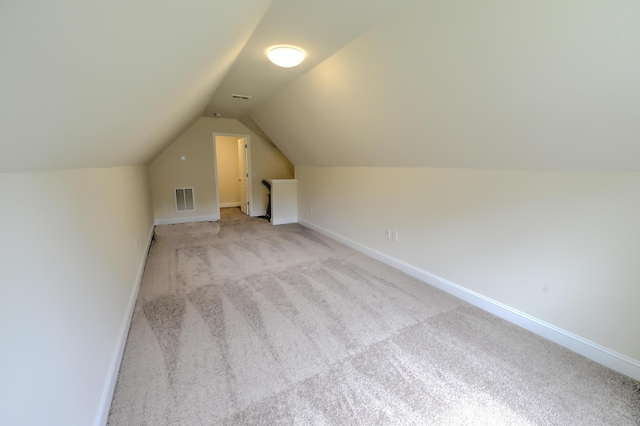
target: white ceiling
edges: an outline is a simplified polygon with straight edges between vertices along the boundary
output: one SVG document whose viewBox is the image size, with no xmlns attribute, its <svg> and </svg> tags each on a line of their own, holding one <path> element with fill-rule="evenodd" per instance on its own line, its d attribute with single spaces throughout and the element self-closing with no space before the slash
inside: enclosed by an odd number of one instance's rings
<svg viewBox="0 0 640 426">
<path fill-rule="evenodd" d="M 411 2 L 411 0 L 274 0 L 270 7 L 210 101 L 205 111 L 205 116 L 213 116 L 217 112 L 228 118 L 240 118 L 298 77 L 314 67 L 354 39 Z M 266 56 L 268 48 L 277 45 L 294 45 L 303 49 L 307 55 L 305 60 L 299 67 L 284 69 L 269 62 Z M 232 93 L 252 96 L 251 100 L 240 100 L 231 98 Z"/>
<path fill-rule="evenodd" d="M 89 2 L 85 0 L 38 1 L 4 0 L 0 2 L 0 172 L 147 164 L 201 115 L 222 114 L 249 124 L 255 121 L 295 165 L 336 166 L 457 167 L 570 170 L 640 170 L 640 78 L 640 25 L 640 3 L 635 1 L 563 0 L 533 2 L 417 0 L 194 0 L 187 2 L 153 0 Z M 275 44 L 295 44 L 306 50 L 308 57 L 301 67 L 281 69 L 267 62 L 266 49 Z M 233 92 L 253 96 L 248 102 L 229 98 Z"/>
<path fill-rule="evenodd" d="M 167 0 L 115 0 L 96 2 L 81 0 L 38 1 L 4 0 L 0 2 L 0 138 L 0 172 L 147 164 L 203 113 L 223 112 L 226 117 L 238 117 L 327 57 L 408 1 L 404 0 L 194 0 L 187 2 Z M 297 44 L 308 52 L 307 60 L 299 68 L 287 70 L 275 67 L 266 60 L 265 51 L 271 44 Z M 238 92 L 254 96 L 247 104 L 234 104 L 227 95 Z"/>
<path fill-rule="evenodd" d="M 250 116 L 296 166 L 417 167 L 551 170 L 640 171 L 640 24 L 640 1 L 565 0 L 517 2 L 499 0 L 473 1 L 430 0 L 413 3 L 348 45 L 250 112 Z"/>
<path fill-rule="evenodd" d="M 3 154 L 0 158 L 0 171 L 16 171 L 115 166 L 147 163 L 201 114 L 210 98 L 269 5 L 269 0 L 238 0 L 228 1 L 196 0 L 185 2 L 162 0 L 126 0 L 92 1 L 78 0 L 40 1 L 2 0 L 0 5 L 0 142 Z"/>
</svg>

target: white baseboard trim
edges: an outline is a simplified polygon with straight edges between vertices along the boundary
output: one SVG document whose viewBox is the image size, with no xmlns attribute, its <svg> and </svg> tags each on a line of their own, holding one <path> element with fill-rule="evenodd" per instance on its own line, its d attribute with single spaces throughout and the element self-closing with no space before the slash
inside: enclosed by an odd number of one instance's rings
<svg viewBox="0 0 640 426">
<path fill-rule="evenodd" d="M 197 222 L 212 221 L 216 221 L 220 220 L 220 215 L 211 215 L 207 216 L 185 217 L 162 219 L 155 219 L 155 225 L 164 225 Z"/>
<path fill-rule="evenodd" d="M 541 320 L 440 277 L 395 258 L 326 229 L 304 219 L 298 219 L 300 224 L 348 246 L 428 284 L 440 289 L 467 302 L 549 340 L 598 363 L 630 377 L 636 380 L 640 380 L 640 361 L 619 353 L 594 342 L 588 340 Z"/>
<path fill-rule="evenodd" d="M 295 223 L 299 222 L 297 217 L 292 217 L 290 218 L 280 218 L 276 219 L 271 217 L 271 221 L 272 225 L 276 225 L 287 224 Z"/>
<path fill-rule="evenodd" d="M 106 426 L 115 388 L 126 343 L 141 282 L 153 237 L 154 233 L 154 226 L 152 226 L 147 242 L 146 248 L 137 272 L 135 283 L 131 293 L 125 314 L 118 337 L 116 347 L 107 374 L 105 383 L 94 422 L 94 426 Z"/>
<path fill-rule="evenodd" d="M 220 203 L 220 208 L 225 208 L 238 207 L 242 206 L 240 202 L 231 202 L 229 203 Z"/>
</svg>

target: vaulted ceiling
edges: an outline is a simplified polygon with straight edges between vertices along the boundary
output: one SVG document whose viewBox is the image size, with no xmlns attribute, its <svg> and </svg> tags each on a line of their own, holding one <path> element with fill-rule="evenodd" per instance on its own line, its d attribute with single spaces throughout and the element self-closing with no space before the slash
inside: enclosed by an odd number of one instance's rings
<svg viewBox="0 0 640 426">
<path fill-rule="evenodd" d="M 240 118 L 297 78 L 313 68 L 357 37 L 390 16 L 411 2 L 411 0 L 330 0 L 326 1 L 308 0 L 274 0 L 212 98 L 205 112 L 204 116 L 213 116 L 217 112 L 228 118 Z M 277 45 L 292 45 L 302 47 L 306 53 L 306 59 L 302 64 L 294 68 L 281 68 L 269 62 L 266 57 L 266 53 L 269 48 Z M 251 100 L 232 99 L 231 94 L 242 94 L 251 96 Z"/>
<path fill-rule="evenodd" d="M 250 113 L 253 118 L 296 166 L 334 166 L 446 167 L 563 170 L 640 171 L 640 1 L 573 0 L 517 2 L 499 0 L 463 1 L 431 0 L 416 2 L 372 29 L 282 90 Z"/>
<path fill-rule="evenodd" d="M 395 0 L 197 0 L 185 2 L 143 0 L 98 2 L 71 0 L 38 3 L 9 0 L 0 5 L 0 172 L 146 164 L 200 116 L 215 113 L 256 123 L 296 165 L 347 166 L 452 167 L 578 170 L 640 170 L 640 26 L 640 3 L 633 1 L 564 0 L 521 3 L 501 0 L 455 2 Z M 307 52 L 307 60 L 297 69 L 280 69 L 266 61 L 265 50 L 275 44 L 297 44 Z M 253 96 L 248 102 L 230 99 L 232 92 Z"/>
<path fill-rule="evenodd" d="M 76 0 L 26 2 L 18 0 L 0 1 L 0 142 L 3 154 L 0 158 L 0 172 L 146 164 L 205 112 L 222 112 L 227 117 L 236 118 L 367 30 L 408 1 L 368 0 L 235 0 L 196 0 L 185 2 L 148 0 L 91 2 Z M 269 45 L 299 43 L 307 50 L 308 57 L 303 66 L 293 70 L 280 69 L 268 62 L 264 54 Z M 253 99 L 241 107 L 229 102 L 228 91 L 251 94 Z"/>
<path fill-rule="evenodd" d="M 97 2 L 74 0 L 28 2 L 9 0 L 0 3 L 0 138 L 3 154 L 0 158 L 0 171 L 35 170 L 141 164 L 147 162 L 201 114 L 215 90 L 261 19 L 269 4 L 268 0 L 244 0 L 224 1 L 198 0 L 187 2 L 145 0 L 131 1 L 116 0 Z"/>
</svg>

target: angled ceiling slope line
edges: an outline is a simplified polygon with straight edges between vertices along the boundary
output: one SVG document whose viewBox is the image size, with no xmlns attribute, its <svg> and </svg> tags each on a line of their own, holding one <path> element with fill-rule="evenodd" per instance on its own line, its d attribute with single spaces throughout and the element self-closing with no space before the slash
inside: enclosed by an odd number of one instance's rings
<svg viewBox="0 0 640 426">
<path fill-rule="evenodd" d="M 609 3 L 562 0 L 556 2 L 506 3 L 501 1 L 465 2 L 463 14 L 458 3 L 439 0 L 415 3 L 358 38 L 251 111 L 251 116 L 296 166 L 339 166 L 418 167 L 588 171 L 640 171 L 640 120 L 636 117 L 640 107 L 640 28 L 634 18 L 640 15 L 640 2 Z"/>
<path fill-rule="evenodd" d="M 357 37 L 408 5 L 413 0 L 398 0 L 393 2 L 386 0 L 328 0 L 324 1 L 302 0 L 274 0 L 257 28 L 209 102 L 203 115 L 213 117 L 218 113 L 227 118 L 240 118 L 259 105 L 288 84 L 308 71 Z M 306 54 L 304 62 L 296 67 L 283 69 L 271 63 L 267 58 L 268 49 L 278 45 L 294 45 L 304 50 Z M 231 99 L 234 93 L 250 94 L 251 100 Z"/>
<path fill-rule="evenodd" d="M 263 130 L 248 114 L 246 114 L 239 118 L 238 117 L 238 121 L 243 124 L 267 142 L 273 146 L 277 147 L 275 144 Z"/>
<path fill-rule="evenodd" d="M 0 172 L 117 166 L 148 163 L 182 129 L 202 114 L 208 102 L 267 9 L 270 0 L 234 0 L 221 7 L 220 2 L 202 1 L 190 2 L 188 6 L 178 2 L 156 2 L 149 0 L 133 2 L 81 2 L 64 0 L 55 3 L 39 2 L 36 8 L 28 2 L 3 2 L 0 6 L 0 55 L 4 64 L 0 70 L 0 143 L 4 154 L 0 160 Z"/>
</svg>

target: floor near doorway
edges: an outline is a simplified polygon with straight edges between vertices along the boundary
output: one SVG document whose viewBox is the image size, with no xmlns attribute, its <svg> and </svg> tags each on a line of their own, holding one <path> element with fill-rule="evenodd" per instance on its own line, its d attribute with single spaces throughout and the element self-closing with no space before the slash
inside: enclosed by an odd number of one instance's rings
<svg viewBox="0 0 640 426">
<path fill-rule="evenodd" d="M 220 208 L 220 221 L 223 222 L 242 220 L 250 220 L 254 218 L 248 216 L 241 211 L 239 207 L 234 207 L 230 208 Z"/>
</svg>

